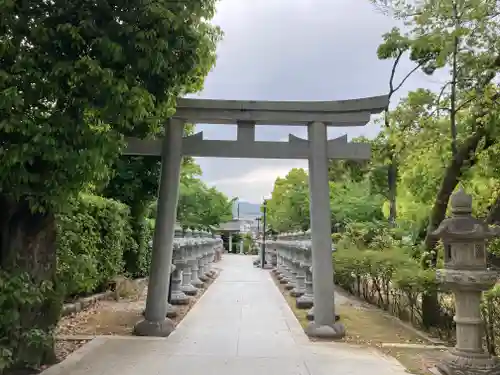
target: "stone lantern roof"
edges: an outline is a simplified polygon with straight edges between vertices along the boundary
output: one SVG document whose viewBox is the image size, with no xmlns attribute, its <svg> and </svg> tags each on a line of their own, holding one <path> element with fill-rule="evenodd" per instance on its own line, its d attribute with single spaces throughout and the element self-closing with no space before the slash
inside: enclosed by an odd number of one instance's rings
<svg viewBox="0 0 500 375">
<path fill-rule="evenodd" d="M 458 191 L 451 196 L 451 206 L 452 216 L 443 220 L 439 226 L 432 234 L 432 236 L 446 240 L 485 240 L 499 235 L 495 229 L 490 228 L 485 222 L 472 216 L 472 199 L 471 195 L 466 194 L 461 186 Z"/>
</svg>

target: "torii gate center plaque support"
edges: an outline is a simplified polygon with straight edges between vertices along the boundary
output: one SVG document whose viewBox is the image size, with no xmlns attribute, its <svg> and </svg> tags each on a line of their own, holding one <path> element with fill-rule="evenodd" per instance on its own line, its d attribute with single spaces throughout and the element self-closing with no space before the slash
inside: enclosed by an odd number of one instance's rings
<svg viewBox="0 0 500 375">
<path fill-rule="evenodd" d="M 334 302 L 333 267 L 331 255 L 331 220 L 328 175 L 328 159 L 366 160 L 370 158 L 370 148 L 368 144 L 347 142 L 347 136 L 331 140 L 327 140 L 327 126 L 365 126 L 372 115 L 382 112 L 388 105 L 388 96 L 373 97 L 340 101 L 314 102 L 290 102 L 178 99 L 176 114 L 166 122 L 164 139 L 150 140 L 128 139 L 127 155 L 157 155 L 162 157 L 161 175 L 148 290 L 144 320 L 135 325 L 136 335 L 158 336 L 167 337 L 174 329 L 173 323 L 166 317 L 168 305 L 167 299 L 179 187 L 182 155 L 200 157 L 308 159 L 309 171 L 314 303 L 314 319 L 306 330 L 309 336 L 336 339 L 346 335 L 343 326 L 335 321 Z M 255 140 L 255 128 L 256 124 L 295 125 L 308 126 L 308 140 L 289 135 L 289 142 L 268 142 Z M 183 138 L 183 129 L 186 122 L 194 123 L 237 124 L 237 140 L 204 140 L 202 132 Z"/>
</svg>

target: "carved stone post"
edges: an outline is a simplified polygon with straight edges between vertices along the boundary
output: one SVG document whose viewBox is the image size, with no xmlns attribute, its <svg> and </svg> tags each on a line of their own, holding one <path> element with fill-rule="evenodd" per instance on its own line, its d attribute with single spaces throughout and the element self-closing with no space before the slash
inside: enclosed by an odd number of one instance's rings
<svg viewBox="0 0 500 375">
<path fill-rule="evenodd" d="M 279 237 L 275 244 L 277 250 L 276 250 L 278 254 L 278 263 L 277 280 L 281 281 L 285 276 L 285 266 L 284 251 L 282 245 L 281 239 Z"/>
<path fill-rule="evenodd" d="M 188 261 L 191 265 L 191 284 L 195 287 L 199 289 L 204 288 L 204 283 L 199 278 L 199 261 L 203 256 L 203 249 L 205 245 L 205 240 L 201 236 L 200 232 L 196 231 L 194 234 L 193 251 L 192 258 Z"/>
<path fill-rule="evenodd" d="M 180 287 L 182 283 L 182 271 L 186 263 L 184 254 L 185 250 L 185 239 L 180 239 L 174 243 L 173 262 L 175 266 L 172 276 L 171 290 L 171 301 L 172 305 L 184 305 L 189 304 L 189 297 L 182 291 Z"/>
<path fill-rule="evenodd" d="M 186 232 L 186 241 L 185 260 L 185 264 L 182 273 L 182 280 L 181 289 L 186 295 L 193 296 L 197 295 L 197 288 L 191 284 L 191 274 L 192 276 L 191 268 L 193 264 L 193 250 L 195 246 L 196 241 L 193 237 L 192 231 L 189 228 Z"/>
<path fill-rule="evenodd" d="M 291 250 L 290 250 L 288 242 L 285 242 L 284 247 L 285 245 L 285 266 L 284 270 L 285 270 L 284 278 L 280 279 L 280 283 L 285 285 L 285 289 L 289 290 L 293 288 L 290 265 L 291 261 L 290 262 L 291 254 Z"/>
<path fill-rule="evenodd" d="M 297 282 L 296 277 L 297 274 L 295 262 L 297 254 L 296 243 L 295 245 L 294 241 L 289 240 L 289 248 L 290 252 L 289 265 L 289 273 L 290 277 L 289 282 L 286 289 L 290 289 L 290 291 L 294 290 L 297 286 Z"/>
<path fill-rule="evenodd" d="M 208 280 L 213 277 L 214 273 L 212 269 L 212 265 L 214 260 L 214 246 L 213 248 L 214 242 L 213 241 L 207 242 L 204 252 L 204 274 L 207 279 Z"/>
<path fill-rule="evenodd" d="M 312 280 L 313 280 L 313 271 L 312 262 L 311 265 L 308 269 L 308 273 L 311 280 L 311 286 L 310 284 L 311 293 L 312 297 L 313 295 L 313 301 L 312 305 L 307 314 L 307 319 L 310 321 L 314 321 L 314 284 Z"/>
<path fill-rule="evenodd" d="M 222 255 L 224 251 L 223 245 L 223 241 L 220 235 L 215 235 L 215 239 L 216 239 L 218 243 L 217 248 L 217 253 L 216 262 L 220 261 L 222 259 Z"/>
<path fill-rule="evenodd" d="M 456 313 L 454 319 L 456 323 L 456 346 L 448 352 L 447 358 L 438 364 L 437 368 L 445 375 L 479 375 L 500 374 L 500 366 L 496 358 L 489 355 L 483 348 L 483 324 L 480 308 L 482 292 L 494 286 L 497 280 L 497 273 L 487 269 L 485 244 L 487 240 L 498 235 L 483 222 L 472 216 L 472 197 L 468 195 L 460 188 L 451 198 L 452 217 L 444 220 L 433 234 L 444 242 L 445 262 L 444 269 L 438 270 L 436 274 L 438 282 L 453 292 L 455 299 Z"/>
<path fill-rule="evenodd" d="M 207 249 L 207 258 L 206 256 L 207 262 L 206 273 L 205 273 L 209 278 L 213 278 L 215 276 L 215 272 L 212 268 L 214 262 L 214 258 L 215 250 L 213 246 L 211 244 Z"/>
<path fill-rule="evenodd" d="M 275 250 L 276 256 L 276 260 L 277 262 L 276 267 L 274 271 L 278 280 L 281 276 L 282 259 L 281 254 L 279 248 L 276 243 L 275 241 L 273 244 Z"/>
<path fill-rule="evenodd" d="M 304 256 L 300 266 L 301 266 L 302 271 L 301 271 L 305 278 L 304 281 L 304 294 L 296 299 L 296 307 L 302 309 L 308 309 L 312 307 L 314 298 L 313 293 L 313 289 L 312 274 L 310 270 L 311 262 L 311 248 L 310 241 L 303 241 L 304 251 Z"/>
<path fill-rule="evenodd" d="M 295 249 L 294 268 L 294 272 L 296 283 L 295 288 L 291 290 L 290 294 L 294 297 L 299 297 L 303 295 L 305 291 L 305 274 L 301 266 L 301 263 L 303 259 L 303 252 L 304 250 L 300 241 L 295 241 Z"/>
</svg>

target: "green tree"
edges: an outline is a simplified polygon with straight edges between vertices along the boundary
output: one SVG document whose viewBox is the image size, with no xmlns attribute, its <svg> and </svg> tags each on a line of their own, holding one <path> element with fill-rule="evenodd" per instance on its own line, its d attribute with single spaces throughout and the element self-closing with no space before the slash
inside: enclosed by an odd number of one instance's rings
<svg viewBox="0 0 500 375">
<path fill-rule="evenodd" d="M 0 24 L 0 204 L 3 214 L 0 220 L 0 268 L 8 272 L 18 269 L 27 272 L 34 284 L 55 280 L 55 229 L 54 214 L 63 208 L 68 200 L 87 184 L 106 180 L 123 144 L 123 135 L 150 136 L 157 134 L 163 121 L 173 110 L 172 105 L 176 97 L 200 88 L 207 73 L 215 61 L 215 45 L 220 35 L 220 31 L 208 22 L 214 14 L 215 0 L 147 3 L 136 0 L 120 3 L 105 1 L 98 2 L 64 1 L 54 4 L 44 1 L 27 0 L 23 2 L 8 1 L 3 3 Z M 26 353 L 34 365 L 55 360 L 50 332 L 58 319 L 60 301 L 50 298 L 49 288 L 46 297 L 37 303 L 23 305 L 19 311 L 20 317 L 13 331 L 22 333 L 28 325 L 48 334 L 47 345 L 35 345 L 28 340 L 20 340 L 20 346 L 11 349 L 10 360 L 15 363 L 19 352 Z"/>
<path fill-rule="evenodd" d="M 304 169 L 298 168 L 294 168 L 283 178 L 277 178 L 274 185 L 271 198 L 267 202 L 267 219 L 270 227 L 279 232 L 294 230 L 305 230 L 309 228 L 309 198 L 308 175 Z"/>
<path fill-rule="evenodd" d="M 500 23 L 497 16 L 500 10 L 498 2 L 494 0 L 448 0 L 439 2 L 425 1 L 417 3 L 404 1 L 388 2 L 396 16 L 405 20 L 409 30 L 405 34 L 396 28 L 384 36 L 384 42 L 379 48 L 379 57 L 383 59 L 392 58 L 400 55 L 401 51 L 408 51 L 411 59 L 427 74 L 433 74 L 436 70 L 447 68 L 451 78 L 443 85 L 432 106 L 426 108 L 428 117 L 435 115 L 447 117 L 449 126 L 450 158 L 434 201 L 429 220 L 429 232 L 435 229 L 444 218 L 450 196 L 463 176 L 464 172 L 476 163 L 478 153 L 487 149 L 495 144 L 497 139 L 495 123 L 496 113 L 492 110 L 492 104 L 499 100 L 500 91 L 492 82 L 496 75 L 500 70 Z M 426 246 L 431 249 L 435 246 L 435 241 L 427 235 Z M 460 117 L 469 119 L 463 121 L 464 126 L 460 130 L 458 122 Z"/>
<path fill-rule="evenodd" d="M 133 237 L 138 246 L 133 249 L 126 249 L 124 254 L 125 260 L 125 268 L 127 272 L 136 277 L 144 277 L 144 267 L 141 267 L 141 263 L 149 249 L 149 243 L 148 233 L 150 232 L 147 220 L 151 206 L 151 202 L 155 201 L 158 191 L 161 166 L 161 156 L 138 156 L 122 155 L 113 166 L 113 173 L 112 177 L 101 193 L 105 196 L 118 200 L 128 205 L 131 210 L 131 217 L 133 233 Z M 181 173 L 183 175 L 193 167 L 194 163 L 193 158 L 189 157 L 183 157 L 183 161 Z M 194 125 L 186 123 L 184 131 L 185 135 L 192 135 L 194 132 Z M 163 136 L 163 132 L 159 131 L 159 137 Z"/>
<path fill-rule="evenodd" d="M 332 181 L 348 180 L 359 181 L 363 180 L 368 169 L 369 169 L 370 161 L 346 160 L 330 160 L 328 166 L 329 180 Z M 353 138 L 352 142 L 363 143 L 371 143 L 371 141 L 364 137 Z"/>
<path fill-rule="evenodd" d="M 408 52 L 411 60 L 429 76 L 439 69 L 447 69 L 450 78 L 443 85 L 432 104 L 422 108 L 425 116 L 419 116 L 418 125 L 438 125 L 447 124 L 448 130 L 440 142 L 447 138 L 450 147 L 441 150 L 441 156 L 446 155 L 444 170 L 430 210 L 424 245 L 429 254 L 431 267 L 437 264 L 436 240 L 430 235 L 445 217 L 450 196 L 460 181 L 464 180 L 469 170 L 477 164 L 479 155 L 495 145 L 498 139 L 497 123 L 498 113 L 493 103 L 498 102 L 500 92 L 493 81 L 500 68 L 500 44 L 498 37 L 500 26 L 497 16 L 500 10 L 498 2 L 494 0 L 456 0 L 411 2 L 400 0 L 392 2 L 382 1 L 384 9 L 390 9 L 396 17 L 403 19 L 407 28 L 405 33 L 395 28 L 384 36 L 384 41 L 379 48 L 379 57 L 383 59 L 398 58 L 402 52 Z M 437 311 L 424 312 L 424 325 L 434 325 L 438 316 Z M 438 298 L 434 296 L 431 310 L 435 310 Z M 427 297 L 423 304 L 429 306 Z M 392 133 L 390 139 L 394 139 Z"/>
<path fill-rule="evenodd" d="M 180 224 L 184 227 L 191 227 L 200 228 L 208 230 L 212 229 L 232 219 L 232 206 L 235 199 L 230 199 L 214 187 L 209 187 L 194 175 L 185 175 L 181 180 L 177 217 Z"/>
</svg>

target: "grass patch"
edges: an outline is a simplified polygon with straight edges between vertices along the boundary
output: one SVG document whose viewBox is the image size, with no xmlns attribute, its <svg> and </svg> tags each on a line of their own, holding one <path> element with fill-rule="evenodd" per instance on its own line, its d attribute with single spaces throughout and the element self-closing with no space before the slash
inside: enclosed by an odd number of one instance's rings
<svg viewBox="0 0 500 375">
<path fill-rule="evenodd" d="M 374 307 L 368 307 L 348 297 L 343 299 L 343 303 L 337 304 L 336 313 L 340 315 L 340 321 L 345 325 L 347 334 L 342 341 L 351 344 L 375 348 L 386 354 L 395 358 L 411 373 L 419 375 L 433 375 L 429 370 L 444 353 L 440 350 L 434 349 L 382 347 L 382 343 L 392 343 L 433 345 L 416 333 L 397 322 L 395 318 L 389 316 L 384 312 Z M 295 298 L 291 296 L 276 279 L 276 283 L 299 322 L 304 329 L 309 323 L 307 319 L 307 310 L 297 309 L 295 305 Z"/>
</svg>

